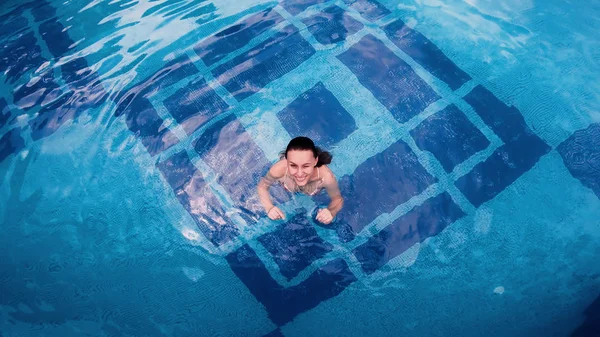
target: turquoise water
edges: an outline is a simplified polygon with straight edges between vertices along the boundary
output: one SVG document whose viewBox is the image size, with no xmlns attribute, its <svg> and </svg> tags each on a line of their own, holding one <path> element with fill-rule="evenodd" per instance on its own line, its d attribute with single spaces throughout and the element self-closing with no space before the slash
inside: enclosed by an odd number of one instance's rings
<svg viewBox="0 0 600 337">
<path fill-rule="evenodd" d="M 223 336 L 368 336 L 594 336 L 598 329 L 600 206 L 599 173 L 600 74 L 599 3 L 455 1 L 358 1 L 184 1 L 55 1 L 2 5 L 0 89 L 3 98 L 0 151 L 1 156 L 0 335 L 5 336 Z M 297 241 L 284 235 L 296 227 L 266 219 L 254 197 L 252 186 L 296 132 L 308 132 L 335 155 L 331 168 L 339 179 L 347 205 L 333 231 L 302 217 L 324 201 L 280 195 L 284 211 L 303 229 Z M 238 36 L 234 27 L 261 12 L 275 23 Z M 419 34 L 396 39 L 392 32 L 398 19 Z M 346 15 L 329 17 L 332 25 L 321 25 L 318 18 L 334 4 Z M 310 116 L 316 123 L 303 122 L 302 116 Z M 240 42 L 224 39 L 232 33 Z"/>
</svg>

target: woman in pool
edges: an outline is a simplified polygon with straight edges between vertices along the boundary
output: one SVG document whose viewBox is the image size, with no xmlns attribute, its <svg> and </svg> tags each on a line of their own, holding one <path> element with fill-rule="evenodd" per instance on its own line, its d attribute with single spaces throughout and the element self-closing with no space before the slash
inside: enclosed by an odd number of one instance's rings
<svg viewBox="0 0 600 337">
<path fill-rule="evenodd" d="M 261 202 L 269 218 L 273 220 L 285 219 L 285 214 L 278 207 L 273 205 L 268 190 L 275 181 L 279 181 L 285 189 L 293 193 L 300 192 L 313 196 L 325 188 L 331 200 L 327 208 L 320 209 L 317 214 L 316 220 L 324 224 L 330 224 L 344 204 L 335 176 L 327 166 L 332 160 L 331 154 L 316 147 L 311 139 L 306 137 L 296 137 L 290 141 L 280 160 L 271 167 L 266 176 L 262 178 L 258 186 L 258 194 Z"/>
</svg>

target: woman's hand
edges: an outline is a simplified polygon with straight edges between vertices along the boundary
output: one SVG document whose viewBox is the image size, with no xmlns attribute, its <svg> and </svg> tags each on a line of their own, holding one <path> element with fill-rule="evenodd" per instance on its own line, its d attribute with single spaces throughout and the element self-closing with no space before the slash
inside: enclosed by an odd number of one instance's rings
<svg viewBox="0 0 600 337">
<path fill-rule="evenodd" d="M 318 221 L 324 224 L 329 224 L 332 222 L 333 218 L 333 216 L 329 210 L 330 209 L 324 208 L 318 211 L 316 218 Z"/>
<path fill-rule="evenodd" d="M 272 220 L 276 220 L 285 219 L 285 215 L 278 207 L 274 206 L 267 212 L 268 217 Z"/>
</svg>

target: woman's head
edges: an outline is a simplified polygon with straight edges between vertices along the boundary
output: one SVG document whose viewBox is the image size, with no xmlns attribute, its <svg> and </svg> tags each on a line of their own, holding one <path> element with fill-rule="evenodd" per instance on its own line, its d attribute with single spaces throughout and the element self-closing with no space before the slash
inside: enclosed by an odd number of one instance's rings
<svg viewBox="0 0 600 337">
<path fill-rule="evenodd" d="M 321 150 L 320 148 L 316 147 L 311 139 L 306 137 L 296 137 L 290 141 L 284 153 L 284 156 L 287 160 L 288 172 L 294 179 L 299 186 L 305 185 L 310 179 L 314 171 L 315 167 L 319 167 L 331 163 L 332 157 L 330 153 Z"/>
</svg>

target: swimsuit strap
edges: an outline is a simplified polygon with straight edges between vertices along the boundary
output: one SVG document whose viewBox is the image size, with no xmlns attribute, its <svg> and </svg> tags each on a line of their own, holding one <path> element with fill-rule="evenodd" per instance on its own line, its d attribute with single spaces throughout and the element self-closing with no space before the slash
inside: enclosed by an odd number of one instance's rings
<svg viewBox="0 0 600 337">
<path fill-rule="evenodd" d="M 315 187 L 312 193 L 308 194 L 312 196 L 314 195 L 319 191 L 321 186 L 323 182 L 321 178 L 320 177 L 320 169 L 321 168 L 317 167 L 318 176 L 318 180 L 314 182 L 315 186 Z"/>
</svg>

